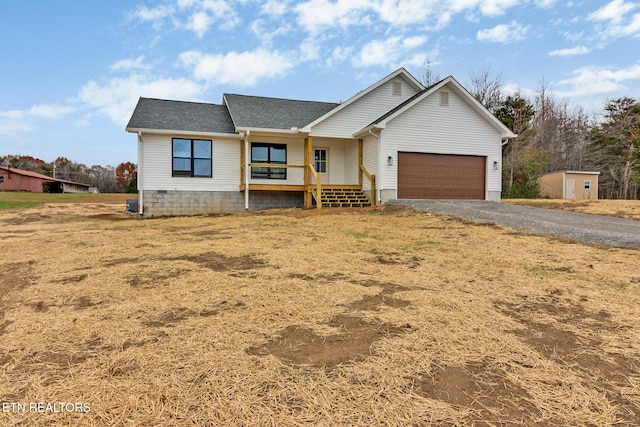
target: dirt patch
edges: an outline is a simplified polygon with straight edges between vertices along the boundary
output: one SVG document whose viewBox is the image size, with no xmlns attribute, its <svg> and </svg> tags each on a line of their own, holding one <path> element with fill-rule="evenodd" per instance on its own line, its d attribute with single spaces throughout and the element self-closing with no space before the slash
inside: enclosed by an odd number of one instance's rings
<svg viewBox="0 0 640 427">
<path fill-rule="evenodd" d="M 36 279 L 35 270 L 36 261 L 32 260 L 28 261 L 18 262 L 4 264 L 2 274 L 0 274 L 0 300 L 7 294 L 12 291 L 19 291 L 27 287 Z"/>
<path fill-rule="evenodd" d="M 640 409 L 634 401 L 630 400 L 617 390 L 630 386 L 628 378 L 638 378 L 640 374 L 640 359 L 630 359 L 620 354 L 605 352 L 601 350 L 602 340 L 597 338 L 600 331 L 614 331 L 622 327 L 612 322 L 610 314 L 603 311 L 595 313 L 587 311 L 581 305 L 559 299 L 557 295 L 562 295 L 562 291 L 556 290 L 550 293 L 551 297 L 542 297 L 535 301 L 528 301 L 521 304 L 513 304 L 497 303 L 496 305 L 501 311 L 522 323 L 526 328 L 514 332 L 533 349 L 547 359 L 566 366 L 570 369 L 592 378 L 597 385 L 596 388 L 602 391 L 614 406 L 618 417 L 628 422 L 636 422 L 640 413 Z M 534 319 L 548 318 L 550 323 L 544 323 Z M 567 328 L 573 328 L 581 332 L 579 334 Z"/>
<path fill-rule="evenodd" d="M 278 337 L 262 345 L 247 349 L 248 354 L 260 356 L 273 355 L 289 363 L 297 365 L 309 365 L 315 367 L 324 367 L 330 369 L 345 363 L 360 360 L 364 357 L 371 355 L 370 349 L 372 344 L 386 337 L 399 334 L 408 329 L 383 323 L 367 321 L 359 317 L 347 315 L 338 315 L 325 324 L 340 329 L 340 333 L 326 336 L 317 334 L 312 330 L 296 325 L 289 326 L 280 332 Z"/>
<path fill-rule="evenodd" d="M 504 373 L 493 367 L 489 366 L 486 361 L 479 361 L 460 367 L 452 366 L 446 367 L 436 367 L 429 373 L 420 375 L 410 380 L 413 388 L 419 395 L 432 399 L 436 399 L 463 408 L 467 414 L 464 418 L 464 424 L 478 426 L 511 425 L 544 426 L 559 424 L 557 420 L 546 420 L 540 423 L 523 420 L 531 420 L 540 419 L 542 414 L 532 402 L 530 394 L 523 388 L 507 379 Z"/>
<path fill-rule="evenodd" d="M 265 261 L 259 259 L 252 255 L 246 255 L 233 257 L 213 252 L 177 258 L 169 258 L 175 260 L 175 259 L 190 261 L 201 265 L 214 271 L 221 272 L 236 270 L 247 270 L 264 267 L 266 265 Z"/>
<path fill-rule="evenodd" d="M 41 222 L 52 218 L 48 215 L 39 213 L 22 213 L 12 218 L 4 219 L 3 222 L 8 225 L 20 225 L 28 223 L 32 223 Z"/>
</svg>

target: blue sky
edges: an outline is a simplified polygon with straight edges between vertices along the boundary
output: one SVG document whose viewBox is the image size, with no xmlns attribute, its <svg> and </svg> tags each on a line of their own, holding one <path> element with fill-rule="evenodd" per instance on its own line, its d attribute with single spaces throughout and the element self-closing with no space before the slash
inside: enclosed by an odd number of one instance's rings
<svg viewBox="0 0 640 427">
<path fill-rule="evenodd" d="M 640 97 L 640 2 L 621 0 L 606 1 L 504 0 L 176 0 L 46 0 L 3 1 L 0 7 L 0 55 L 3 64 L 0 81 L 0 154 L 25 154 L 51 161 L 60 155 L 88 165 L 113 165 L 136 160 L 136 136 L 124 130 L 139 96 L 220 103 L 224 92 L 334 102 L 344 101 L 401 66 L 421 80 L 427 61 L 440 77 L 451 75 L 467 86 L 471 76 L 489 68 L 493 76 L 500 75 L 505 90 L 533 96 L 543 80 L 555 96 L 597 114 L 607 100 L 622 96 Z"/>
</svg>

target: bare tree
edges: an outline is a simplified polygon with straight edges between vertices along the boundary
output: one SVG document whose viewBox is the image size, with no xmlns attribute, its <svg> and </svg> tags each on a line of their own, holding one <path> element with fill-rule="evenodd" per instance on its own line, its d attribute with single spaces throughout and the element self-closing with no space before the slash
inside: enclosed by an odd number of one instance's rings
<svg viewBox="0 0 640 427">
<path fill-rule="evenodd" d="M 429 87 L 441 80 L 440 74 L 435 74 L 432 68 L 432 62 L 430 58 L 427 58 L 423 69 L 422 78 L 422 82 L 425 87 Z"/>
<path fill-rule="evenodd" d="M 470 83 L 468 89 L 473 96 L 492 113 L 495 113 L 496 109 L 500 106 L 503 100 L 502 87 L 502 75 L 500 74 L 493 75 L 490 67 L 483 69 L 479 74 L 472 73 L 470 77 Z"/>
</svg>

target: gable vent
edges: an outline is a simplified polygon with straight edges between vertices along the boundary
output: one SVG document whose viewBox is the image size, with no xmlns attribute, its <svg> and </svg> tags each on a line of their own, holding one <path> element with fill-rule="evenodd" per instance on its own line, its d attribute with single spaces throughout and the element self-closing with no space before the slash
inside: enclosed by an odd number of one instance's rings
<svg viewBox="0 0 640 427">
<path fill-rule="evenodd" d="M 440 91 L 439 94 L 440 105 L 443 106 L 448 106 L 449 104 L 449 93 L 444 91 Z"/>
<path fill-rule="evenodd" d="M 402 95 L 402 82 L 398 81 L 394 81 L 392 85 L 392 94 L 395 95 Z"/>
</svg>

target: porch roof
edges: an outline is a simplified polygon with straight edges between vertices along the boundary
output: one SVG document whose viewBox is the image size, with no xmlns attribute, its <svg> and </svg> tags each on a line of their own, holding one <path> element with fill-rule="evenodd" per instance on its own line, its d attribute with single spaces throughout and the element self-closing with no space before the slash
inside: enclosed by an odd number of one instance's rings
<svg viewBox="0 0 640 427">
<path fill-rule="evenodd" d="M 301 128 L 309 123 L 340 105 L 336 103 L 283 99 L 233 94 L 224 94 L 224 101 L 228 108 L 235 128 L 253 128 L 290 130 L 292 128 Z"/>
<path fill-rule="evenodd" d="M 206 103 L 189 102 L 158 99 L 141 97 L 127 126 L 127 130 L 148 129 L 216 133 L 224 133 L 235 134 L 235 129 L 226 106 Z"/>
</svg>

